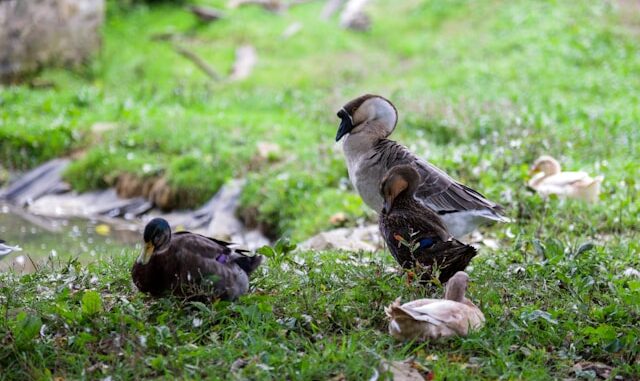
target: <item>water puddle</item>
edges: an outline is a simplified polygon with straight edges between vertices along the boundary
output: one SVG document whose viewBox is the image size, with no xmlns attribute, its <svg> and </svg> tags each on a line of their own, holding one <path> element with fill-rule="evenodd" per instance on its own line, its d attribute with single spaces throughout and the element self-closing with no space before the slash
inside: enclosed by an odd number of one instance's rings
<svg viewBox="0 0 640 381">
<path fill-rule="evenodd" d="M 102 221 L 78 218 L 66 218 L 62 219 L 46 218 L 26 214 L 19 209 L 5 204 L 0 204 L 0 238 L 6 241 L 8 245 L 21 247 L 23 251 L 17 251 L 0 258 L 0 271 L 14 270 L 21 273 L 33 272 L 37 266 L 51 260 L 55 263 L 60 261 L 64 263 L 67 259 L 76 257 L 84 264 L 105 256 L 127 253 L 127 255 L 139 248 L 141 235 L 137 230 L 117 228 Z"/>
</svg>

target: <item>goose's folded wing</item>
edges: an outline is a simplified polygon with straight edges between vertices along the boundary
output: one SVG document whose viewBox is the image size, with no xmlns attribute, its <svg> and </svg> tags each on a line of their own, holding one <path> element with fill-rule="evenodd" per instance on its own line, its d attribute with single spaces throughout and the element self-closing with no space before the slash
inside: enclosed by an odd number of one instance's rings
<svg viewBox="0 0 640 381">
<path fill-rule="evenodd" d="M 417 159 L 416 165 L 419 169 L 423 182 L 417 191 L 416 196 L 424 201 L 427 205 L 441 214 L 454 212 L 469 211 L 477 211 L 489 217 L 493 216 L 494 219 L 501 220 L 506 218 L 501 216 L 503 209 L 501 206 L 486 199 L 483 195 L 471 188 L 457 182 L 450 177 L 443 171 L 431 164 L 421 159 Z"/>
<path fill-rule="evenodd" d="M 374 146 L 374 153 L 369 159 L 370 165 L 384 165 L 387 169 L 400 164 L 414 164 L 421 176 L 423 181 L 416 193 L 416 197 L 422 200 L 439 214 L 464 211 L 477 211 L 487 217 L 499 220 L 507 220 L 501 215 L 503 208 L 487 199 L 480 193 L 454 180 L 443 171 L 424 160 L 420 159 L 405 147 L 393 141 L 387 139 L 383 139 Z"/>
</svg>

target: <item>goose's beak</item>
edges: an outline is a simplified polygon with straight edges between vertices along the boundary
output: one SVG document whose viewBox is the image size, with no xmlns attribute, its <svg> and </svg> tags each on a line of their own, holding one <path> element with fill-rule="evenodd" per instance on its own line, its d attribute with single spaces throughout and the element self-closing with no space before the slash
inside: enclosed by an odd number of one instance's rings
<svg viewBox="0 0 640 381">
<path fill-rule="evenodd" d="M 149 261 L 150 260 L 154 250 L 154 245 L 150 242 L 146 242 L 139 256 L 136 261 L 136 263 L 144 265 L 146 265 Z"/>
<path fill-rule="evenodd" d="M 338 117 L 342 119 L 336 136 L 336 142 L 340 141 L 341 138 L 352 130 L 354 126 L 350 115 L 342 108 L 337 114 Z"/>
</svg>

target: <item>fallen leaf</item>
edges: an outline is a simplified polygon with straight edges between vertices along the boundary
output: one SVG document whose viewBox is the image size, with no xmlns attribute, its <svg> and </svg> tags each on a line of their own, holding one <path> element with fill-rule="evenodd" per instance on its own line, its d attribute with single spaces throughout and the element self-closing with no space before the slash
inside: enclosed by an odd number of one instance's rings
<svg viewBox="0 0 640 381">
<path fill-rule="evenodd" d="M 110 226 L 105 224 L 100 224 L 95 227 L 95 229 L 96 233 L 103 236 L 107 236 L 110 234 L 110 230 L 111 230 Z"/>
<path fill-rule="evenodd" d="M 584 373 L 589 373 L 602 379 L 609 379 L 611 374 L 612 367 L 603 363 L 597 362 L 593 362 L 584 361 L 577 363 L 573 366 L 573 370 L 576 376 L 587 375 Z"/>
<path fill-rule="evenodd" d="M 391 373 L 393 381 L 424 381 L 428 379 L 423 376 L 414 366 L 414 362 L 410 360 L 408 361 L 391 361 L 393 362 L 384 361 L 382 364 L 382 371 L 386 373 Z"/>
</svg>

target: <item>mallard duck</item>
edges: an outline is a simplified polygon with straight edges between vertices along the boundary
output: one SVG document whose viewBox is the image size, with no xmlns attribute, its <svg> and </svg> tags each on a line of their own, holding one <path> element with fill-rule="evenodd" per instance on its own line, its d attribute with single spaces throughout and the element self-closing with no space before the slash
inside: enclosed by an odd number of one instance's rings
<svg viewBox="0 0 640 381">
<path fill-rule="evenodd" d="M 18 246 L 12 246 L 6 245 L 6 241 L 0 239 L 0 257 L 3 257 L 9 254 L 14 251 L 21 251 L 22 249 Z"/>
<path fill-rule="evenodd" d="M 481 310 L 465 297 L 465 294 L 469 279 L 468 275 L 460 270 L 446 284 L 444 299 L 420 299 L 400 305 L 400 298 L 396 299 L 392 304 L 385 309 L 385 313 L 390 320 L 389 327 L 389 333 L 394 337 L 401 340 L 433 340 L 457 335 L 466 336 L 470 330 L 478 330 L 484 325 L 485 319 Z"/>
<path fill-rule="evenodd" d="M 247 256 L 245 250 L 230 249 L 230 243 L 189 232 L 180 232 L 172 233 L 168 222 L 161 218 L 153 218 L 144 229 L 144 246 L 132 269 L 132 277 L 135 284 L 140 291 L 159 297 L 167 293 L 192 298 L 219 298 L 232 301 L 248 291 L 250 274 L 263 262 L 263 256 Z"/>
<path fill-rule="evenodd" d="M 597 201 L 600 191 L 600 185 L 605 177 L 597 176 L 593 178 L 585 172 L 580 171 L 576 172 L 563 172 L 559 163 L 555 158 L 547 155 L 543 155 L 536 160 L 532 166 L 530 172 L 533 176 L 528 182 L 528 186 L 543 196 L 547 196 L 555 194 L 561 197 L 565 197 L 584 200 L 592 203 Z"/>
<path fill-rule="evenodd" d="M 444 283 L 458 271 L 464 270 L 470 261 L 476 254 L 476 250 L 471 246 L 464 244 L 452 237 L 439 215 L 416 199 L 415 194 L 421 181 L 417 170 L 411 165 L 400 165 L 391 168 L 383 179 L 379 191 L 384 204 L 379 216 L 379 225 L 380 231 L 396 261 L 404 268 L 408 269 L 414 267 L 417 263 L 429 270 L 422 276 L 428 278 L 432 277 L 432 272 L 436 269 L 440 272 L 439 280 Z"/>
<path fill-rule="evenodd" d="M 398 118 L 397 110 L 389 100 L 377 95 L 366 94 L 355 99 L 344 105 L 337 114 L 341 121 L 336 137 L 337 142 L 346 136 L 343 147 L 350 180 L 366 204 L 377 212 L 381 212 L 383 201 L 378 191 L 383 176 L 389 168 L 402 164 L 412 164 L 423 178 L 416 191 L 416 198 L 439 214 L 452 235 L 459 238 L 471 232 L 480 225 L 492 221 L 510 221 L 503 214 L 503 207 L 487 199 L 478 192 L 454 180 L 440 169 L 415 155 L 405 147 L 387 138 L 395 129 Z"/>
</svg>

